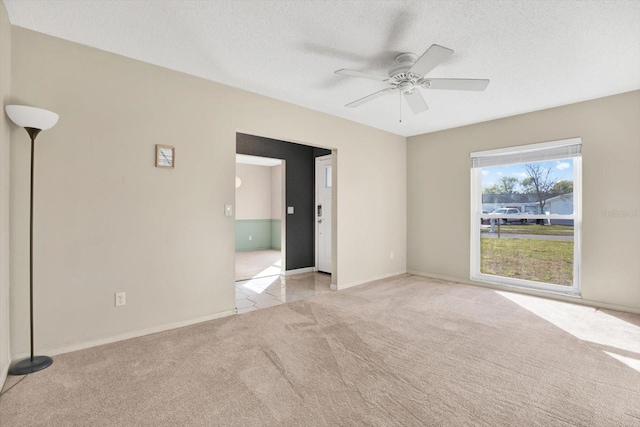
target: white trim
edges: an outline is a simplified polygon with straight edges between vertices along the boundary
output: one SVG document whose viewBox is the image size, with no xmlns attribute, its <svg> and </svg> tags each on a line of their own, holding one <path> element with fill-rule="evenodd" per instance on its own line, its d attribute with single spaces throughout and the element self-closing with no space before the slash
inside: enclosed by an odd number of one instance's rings
<svg viewBox="0 0 640 427">
<path fill-rule="evenodd" d="M 472 159 L 495 156 L 516 157 L 523 152 L 541 151 L 541 157 L 544 157 L 544 151 L 556 149 L 560 147 L 576 146 L 576 155 L 572 156 L 573 162 L 573 214 L 568 215 L 554 214 L 545 215 L 537 214 L 482 214 L 482 168 L 471 165 L 470 183 L 471 195 L 470 273 L 470 280 L 509 287 L 532 289 L 574 297 L 580 297 L 581 277 L 580 269 L 581 257 L 581 248 L 582 198 L 581 192 L 582 188 L 581 147 L 582 142 L 581 138 L 572 138 L 564 140 L 514 147 L 471 153 Z M 561 285 L 487 274 L 481 272 L 481 246 L 482 236 L 480 232 L 480 218 L 547 219 L 568 219 L 574 221 L 573 246 L 573 282 L 570 287 Z M 512 162 L 503 164 L 514 164 Z"/>
<path fill-rule="evenodd" d="M 318 179 L 319 166 L 320 166 L 322 162 L 329 160 L 331 162 L 331 166 L 333 169 L 333 158 L 332 154 L 327 155 L 316 157 L 314 163 L 314 197 L 314 240 L 315 264 L 316 266 L 315 271 L 319 271 L 318 267 L 320 263 L 319 256 L 319 241 L 318 218 L 317 206 L 320 204 L 318 187 L 322 184 Z M 331 222 L 333 223 L 333 217 L 332 212 L 329 212 Z M 332 190 L 332 206 L 333 204 L 333 187 Z M 333 273 L 333 265 L 331 265 L 331 273 Z M 330 232 L 331 234 L 333 231 L 333 226 Z"/>
<path fill-rule="evenodd" d="M 39 350 L 38 353 L 52 356 L 90 348 L 103 345 L 135 338 L 179 328 L 205 322 L 232 315 L 237 314 L 237 310 L 233 309 L 198 318 L 147 328 L 118 335 L 69 345 Z M 29 356 L 28 352 L 16 355 L 14 356 L 15 361 Z"/>
<path fill-rule="evenodd" d="M 581 298 L 577 298 L 555 293 L 544 292 L 529 288 L 514 287 L 486 282 L 479 282 L 423 272 L 415 270 L 408 270 L 407 273 L 414 275 L 433 279 L 437 280 L 450 282 L 453 284 L 460 284 L 480 287 L 494 290 L 505 291 L 560 301 L 577 304 L 590 307 L 608 309 L 637 314 L 640 314 L 640 308 L 607 303 Z"/>
<path fill-rule="evenodd" d="M 518 214 L 499 214 L 491 213 L 489 214 L 476 214 L 478 219 L 483 218 L 489 219 L 493 218 L 500 219 L 504 218 L 511 219 L 509 218 L 522 219 L 576 219 L 576 214 L 530 214 L 526 213 Z M 574 190 L 575 192 L 575 185 Z"/>
<path fill-rule="evenodd" d="M 527 145 L 488 151 L 471 153 L 471 166 L 474 168 L 480 168 L 529 163 L 549 161 L 579 157 L 582 151 L 581 138 L 568 140 L 574 144 L 567 144 L 567 140 L 552 142 L 540 144 L 531 144 Z"/>
<path fill-rule="evenodd" d="M 578 298 L 581 298 L 580 291 L 577 287 L 571 286 L 559 285 L 514 278 L 503 276 L 499 276 L 481 273 L 472 276 L 470 280 L 478 282 L 499 285 L 507 288 L 528 289 L 535 289 L 542 292 L 546 292 Z M 575 261 L 574 263 L 574 270 L 575 268 Z"/>
<path fill-rule="evenodd" d="M 281 267 L 280 275 L 284 276 L 286 273 L 286 255 L 287 251 L 286 238 L 287 221 L 286 192 L 286 175 L 287 161 L 282 159 L 281 166 L 281 173 L 280 200 L 281 232 L 280 240 Z"/>
<path fill-rule="evenodd" d="M 305 267 L 307 268 L 303 268 L 288 270 L 286 270 L 284 275 L 287 276 L 306 273 L 315 272 L 317 268 L 313 267 Z"/>
<path fill-rule="evenodd" d="M 556 148 L 574 145 L 580 145 L 582 142 L 581 137 L 568 138 L 568 139 L 553 141 L 511 147 L 473 152 L 470 153 L 470 157 L 485 157 L 496 156 L 516 151 L 523 152 L 530 152 L 543 150 L 551 148 Z"/>
<path fill-rule="evenodd" d="M 481 242 L 480 235 L 480 219 L 479 217 L 482 213 L 482 170 L 479 168 L 471 168 L 470 180 L 471 194 L 470 204 L 472 211 L 476 210 L 475 214 L 470 215 L 471 219 L 470 248 L 470 277 L 473 277 L 476 271 L 480 271 L 480 246 Z M 480 200 L 479 204 L 476 202 Z"/>
<path fill-rule="evenodd" d="M 318 218 L 317 207 L 319 203 L 318 187 L 319 185 L 317 178 L 318 174 L 319 160 L 321 159 L 317 157 L 314 160 L 314 205 L 313 209 L 314 225 L 314 256 L 315 266 L 314 271 L 318 272 L 319 260 L 319 243 L 318 222 L 317 224 Z M 327 157 L 326 155 L 321 157 Z"/>
<path fill-rule="evenodd" d="M 12 361 L 9 357 L 8 362 L 5 366 L 0 367 L 0 391 L 4 388 L 4 384 L 5 384 Z"/>
<path fill-rule="evenodd" d="M 395 272 L 374 277 L 359 281 L 353 282 L 346 284 L 340 284 L 336 285 L 336 290 L 341 291 L 339 290 L 344 290 L 349 288 L 384 279 L 391 277 L 402 275 L 407 273 L 406 269 L 401 271 Z"/>
<path fill-rule="evenodd" d="M 236 163 L 250 165 L 255 165 L 260 166 L 271 167 L 281 165 L 282 159 L 267 157 L 258 156 L 241 154 L 236 154 Z"/>
<path fill-rule="evenodd" d="M 582 230 L 582 157 L 578 157 L 573 160 L 573 187 L 574 229 L 574 270 L 573 274 L 575 287 L 580 293 L 582 280 L 581 271 L 582 260 L 581 255 L 581 250 L 582 244 L 581 240 Z"/>
</svg>

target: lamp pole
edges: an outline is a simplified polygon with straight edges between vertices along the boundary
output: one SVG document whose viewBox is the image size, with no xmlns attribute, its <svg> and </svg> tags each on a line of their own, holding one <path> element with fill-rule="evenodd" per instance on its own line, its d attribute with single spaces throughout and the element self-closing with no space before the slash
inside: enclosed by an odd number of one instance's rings
<svg viewBox="0 0 640 427">
<path fill-rule="evenodd" d="M 29 287 L 30 291 L 30 303 L 29 307 L 30 313 L 30 360 L 33 364 L 34 358 L 34 335 L 33 322 L 34 324 L 33 315 L 33 214 L 34 178 L 35 143 L 36 137 L 41 130 L 36 128 L 26 127 L 25 129 L 28 133 L 31 140 L 31 154 L 30 177 L 30 228 L 29 245 L 30 249 L 29 254 L 29 272 L 30 283 Z"/>
<path fill-rule="evenodd" d="M 58 119 L 58 115 L 49 111 L 37 108 L 25 106 L 9 105 L 6 109 L 7 114 L 12 121 L 26 130 L 29 135 L 31 142 L 30 187 L 30 218 L 29 241 L 29 291 L 30 337 L 30 357 L 22 360 L 12 366 L 9 372 L 12 375 L 24 375 L 42 370 L 48 367 L 53 363 L 53 358 L 46 356 L 34 356 L 34 326 L 33 287 L 33 233 L 34 211 L 34 188 L 35 156 L 35 141 L 38 134 L 44 129 L 49 129 L 57 123 Z"/>
</svg>

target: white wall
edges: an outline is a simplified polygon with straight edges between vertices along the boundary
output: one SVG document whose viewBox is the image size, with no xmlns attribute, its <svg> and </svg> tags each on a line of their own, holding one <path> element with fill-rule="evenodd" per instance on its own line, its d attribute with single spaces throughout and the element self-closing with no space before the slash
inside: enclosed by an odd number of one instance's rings
<svg viewBox="0 0 640 427">
<path fill-rule="evenodd" d="M 223 314 L 234 309 L 234 216 L 224 217 L 224 204 L 234 204 L 236 132 L 337 149 L 337 211 L 336 276 L 338 289 L 406 271 L 406 143 L 405 138 L 300 107 L 13 26 L 12 101 L 48 108 L 60 114 L 59 124 L 38 137 L 35 231 L 36 345 L 40 352 L 54 352 Z M 28 349 L 28 167 L 28 153 L 24 130 L 11 129 L 11 269 L 11 353 L 24 354 Z M 176 169 L 154 168 L 155 143 L 176 146 Z M 115 291 L 127 292 L 127 306 L 115 308 L 113 303 Z M 379 208 L 370 209 L 373 200 Z"/>
<path fill-rule="evenodd" d="M 236 188 L 236 220 L 261 219 L 270 219 L 271 215 L 272 191 L 271 182 L 272 178 L 271 167 L 238 163 L 236 166 L 236 174 L 242 181 L 241 187 Z"/>
<path fill-rule="evenodd" d="M 10 363 L 10 350 L 9 299 L 10 273 L 9 268 L 10 263 L 9 250 L 9 216 L 10 210 L 9 206 L 10 200 L 9 196 L 10 190 L 9 186 L 10 172 L 10 145 L 9 141 L 10 133 L 10 122 L 3 109 L 9 102 L 10 92 L 11 46 L 11 27 L 5 7 L 3 2 L 0 2 L 0 103 L 2 108 L 0 122 L 0 390 L 4 384 Z"/>
<path fill-rule="evenodd" d="M 597 305 L 606 305 L 640 312 L 640 270 L 637 266 L 640 256 L 640 90 L 623 94 L 478 124 L 409 138 L 407 143 L 408 203 L 408 271 L 469 283 L 470 271 L 470 152 L 576 137 L 583 137 L 583 176 L 582 285 L 583 301 Z M 635 212 L 636 216 L 607 215 L 609 211 Z"/>
<path fill-rule="evenodd" d="M 271 219 L 281 219 L 282 213 L 282 165 L 271 166 Z"/>
</svg>

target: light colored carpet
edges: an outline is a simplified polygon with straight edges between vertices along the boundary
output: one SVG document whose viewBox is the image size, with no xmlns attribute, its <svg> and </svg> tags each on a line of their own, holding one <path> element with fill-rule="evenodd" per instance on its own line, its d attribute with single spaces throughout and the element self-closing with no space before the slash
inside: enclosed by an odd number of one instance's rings
<svg viewBox="0 0 640 427">
<path fill-rule="evenodd" d="M 632 426 L 640 424 L 640 372 L 630 366 L 640 358 L 638 316 L 592 309 L 478 288 L 406 275 L 341 291 L 140 338 L 58 356 L 50 369 L 28 376 L 0 398 L 0 425 L 5 426 L 247 426 L 270 425 L 299 426 L 339 425 L 476 426 Z"/>
<path fill-rule="evenodd" d="M 247 280 L 253 278 L 267 277 L 281 274 L 281 259 L 282 255 L 281 251 L 271 250 L 236 252 L 236 281 Z"/>
</svg>

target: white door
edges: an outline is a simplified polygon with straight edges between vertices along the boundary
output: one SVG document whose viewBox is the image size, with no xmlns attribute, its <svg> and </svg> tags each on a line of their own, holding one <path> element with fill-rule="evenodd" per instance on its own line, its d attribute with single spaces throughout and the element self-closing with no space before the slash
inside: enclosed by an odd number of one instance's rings
<svg viewBox="0 0 640 427">
<path fill-rule="evenodd" d="M 332 228 L 331 223 L 332 201 L 332 164 L 331 155 L 316 158 L 316 258 L 316 269 L 321 272 L 332 273 L 331 238 L 331 234 Z"/>
</svg>

